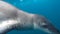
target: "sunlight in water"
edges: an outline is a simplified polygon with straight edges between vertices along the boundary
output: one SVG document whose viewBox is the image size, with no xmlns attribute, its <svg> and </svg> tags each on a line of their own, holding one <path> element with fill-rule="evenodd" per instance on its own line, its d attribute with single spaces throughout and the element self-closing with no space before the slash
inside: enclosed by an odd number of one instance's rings
<svg viewBox="0 0 60 34">
<path fill-rule="evenodd" d="M 20 2 L 23 2 L 23 0 L 20 0 Z"/>
</svg>

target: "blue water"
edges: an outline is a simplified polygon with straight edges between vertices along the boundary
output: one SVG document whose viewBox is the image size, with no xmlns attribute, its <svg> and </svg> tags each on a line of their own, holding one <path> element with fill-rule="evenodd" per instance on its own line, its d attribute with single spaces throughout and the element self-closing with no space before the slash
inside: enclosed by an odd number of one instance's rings
<svg viewBox="0 0 60 34">
<path fill-rule="evenodd" d="M 30 13 L 39 14 L 44 16 L 51 21 L 54 26 L 59 30 L 60 30 L 60 0 L 3 0 L 11 4 L 19 9 L 23 10 Z M 42 31 L 35 30 L 33 31 L 34 30 L 28 31 L 20 31 L 14 30 L 8 33 L 9 34 L 48 34 Z"/>
</svg>

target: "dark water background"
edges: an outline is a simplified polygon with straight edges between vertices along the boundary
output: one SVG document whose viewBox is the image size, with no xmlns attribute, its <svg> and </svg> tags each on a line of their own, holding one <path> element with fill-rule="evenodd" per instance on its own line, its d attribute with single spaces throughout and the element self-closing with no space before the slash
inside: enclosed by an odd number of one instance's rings
<svg viewBox="0 0 60 34">
<path fill-rule="evenodd" d="M 44 16 L 51 21 L 54 26 L 59 30 L 60 30 L 60 0 L 3 0 L 5 1 L 20 9 L 30 13 L 39 14 Z M 35 30 L 33 31 L 34 30 L 28 31 L 20 31 L 14 30 L 8 33 L 9 34 L 48 34 L 44 32 L 42 31 Z"/>
</svg>

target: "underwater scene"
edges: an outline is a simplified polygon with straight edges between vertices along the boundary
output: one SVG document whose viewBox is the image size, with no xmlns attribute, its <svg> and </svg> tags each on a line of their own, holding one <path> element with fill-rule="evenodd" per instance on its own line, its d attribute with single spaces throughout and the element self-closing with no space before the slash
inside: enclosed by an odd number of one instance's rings
<svg viewBox="0 0 60 34">
<path fill-rule="evenodd" d="M 21 10 L 25 11 L 29 13 L 42 15 L 48 19 L 50 22 L 51 20 L 51 22 L 54 26 L 56 28 L 59 30 L 60 30 L 60 0 L 2 0 L 4 1 L 11 4 L 12 5 Z M 25 31 L 13 30 L 7 33 L 8 34 L 48 34 L 46 32 L 37 30 L 30 30 L 26 31 L 25 29 Z"/>
</svg>

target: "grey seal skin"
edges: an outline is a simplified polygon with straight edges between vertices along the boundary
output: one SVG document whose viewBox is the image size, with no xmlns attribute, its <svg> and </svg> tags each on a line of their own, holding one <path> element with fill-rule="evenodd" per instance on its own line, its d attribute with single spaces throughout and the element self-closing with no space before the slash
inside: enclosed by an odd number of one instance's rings
<svg viewBox="0 0 60 34">
<path fill-rule="evenodd" d="M 43 31 L 48 33 L 49 34 L 60 34 L 60 33 L 48 20 L 44 17 L 40 15 L 28 13 L 18 9 L 8 3 L 4 2 L 5 1 L 0 1 L 0 34 L 5 34 L 14 29 L 25 30 L 34 30 L 38 29 L 39 30 L 43 30 Z"/>
</svg>

